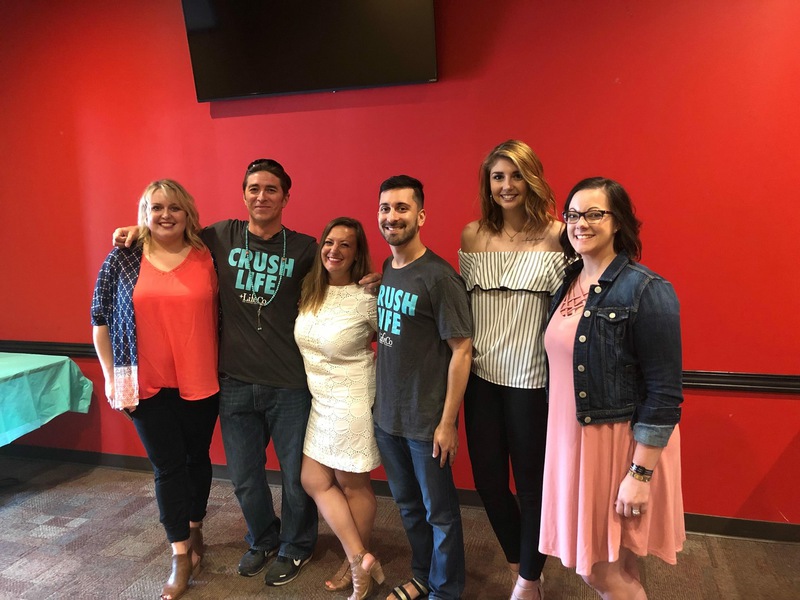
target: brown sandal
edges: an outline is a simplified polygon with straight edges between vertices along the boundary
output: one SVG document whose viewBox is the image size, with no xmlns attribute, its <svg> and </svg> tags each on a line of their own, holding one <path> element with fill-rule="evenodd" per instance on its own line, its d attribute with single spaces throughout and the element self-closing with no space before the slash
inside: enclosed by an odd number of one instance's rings
<svg viewBox="0 0 800 600">
<path fill-rule="evenodd" d="M 365 569 L 362 565 L 365 554 L 370 554 L 365 552 L 356 555 L 350 565 L 352 573 L 353 592 L 347 600 L 363 600 L 371 594 L 373 586 L 373 582 L 380 584 L 384 582 L 385 578 L 380 562 L 373 556 L 374 561 L 369 569 Z"/>
<path fill-rule="evenodd" d="M 329 580 L 324 583 L 324 588 L 328 591 L 332 591 L 332 592 L 345 590 L 350 588 L 352 584 L 352 575 L 349 561 L 346 557 L 339 569 Z"/>
<path fill-rule="evenodd" d="M 188 588 L 190 579 L 192 572 L 192 562 L 188 553 L 186 554 L 176 554 L 172 555 L 172 568 L 170 576 L 167 582 L 162 589 L 161 600 L 177 600 Z"/>
<path fill-rule="evenodd" d="M 206 548 L 204 542 L 201 523 L 199 527 L 190 527 L 189 544 L 189 553 L 192 565 L 192 575 L 197 576 L 202 568 L 201 565 Z"/>
</svg>

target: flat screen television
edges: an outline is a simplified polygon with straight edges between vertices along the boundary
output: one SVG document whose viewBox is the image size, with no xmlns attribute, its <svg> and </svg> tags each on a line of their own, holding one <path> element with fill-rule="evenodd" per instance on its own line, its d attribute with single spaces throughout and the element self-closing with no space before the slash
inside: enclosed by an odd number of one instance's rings
<svg viewBox="0 0 800 600">
<path fill-rule="evenodd" d="M 437 81 L 437 72 L 433 0 L 182 0 L 185 22 L 197 97 L 199 102 L 257 96 L 326 91 L 428 82 Z"/>
</svg>

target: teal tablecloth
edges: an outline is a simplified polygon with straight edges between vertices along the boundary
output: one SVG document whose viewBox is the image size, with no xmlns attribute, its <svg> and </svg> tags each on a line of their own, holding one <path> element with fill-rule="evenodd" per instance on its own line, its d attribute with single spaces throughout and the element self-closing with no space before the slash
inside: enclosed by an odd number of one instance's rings
<svg viewBox="0 0 800 600">
<path fill-rule="evenodd" d="M 0 446 L 7 444 L 15 439 L 40 427 L 62 413 L 69 411 L 88 413 L 93 386 L 90 380 L 84 377 L 76 364 L 67 357 L 9 353 L 0 353 Z"/>
</svg>

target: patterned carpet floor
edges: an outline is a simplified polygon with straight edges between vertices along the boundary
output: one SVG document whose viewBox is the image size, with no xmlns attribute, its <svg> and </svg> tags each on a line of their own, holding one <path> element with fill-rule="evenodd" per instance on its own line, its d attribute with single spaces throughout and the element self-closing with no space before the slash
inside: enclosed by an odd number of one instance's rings
<svg viewBox="0 0 800 600">
<path fill-rule="evenodd" d="M 152 473 L 0 456 L 0 599 L 157 599 L 169 570 L 169 550 L 160 524 L 153 492 Z M 800 544 L 777 543 L 691 534 L 676 566 L 670 566 L 652 557 L 642 560 L 642 575 L 650 600 L 790 600 L 800 598 Z M 185 596 L 186 600 L 271 598 L 312 600 L 345 598 L 347 594 L 324 592 L 321 583 L 337 569 L 344 555 L 336 539 L 322 520 L 315 556 L 296 581 L 282 588 L 266 588 L 261 577 L 245 578 L 236 574 L 236 565 L 246 546 L 243 540 L 244 524 L 229 480 L 214 480 L 204 531 L 208 547 L 203 570 Z M 468 572 L 464 600 L 500 600 L 508 598 L 513 583 L 482 508 L 462 507 Z M 410 551 L 392 499 L 380 498 L 372 551 L 381 558 L 387 580 L 372 597 L 382 599 L 409 576 Z M 572 600 L 597 598 L 578 576 L 551 557 L 545 568 L 546 600 Z M 274 500 L 279 507 L 280 490 L 273 487 Z"/>
</svg>

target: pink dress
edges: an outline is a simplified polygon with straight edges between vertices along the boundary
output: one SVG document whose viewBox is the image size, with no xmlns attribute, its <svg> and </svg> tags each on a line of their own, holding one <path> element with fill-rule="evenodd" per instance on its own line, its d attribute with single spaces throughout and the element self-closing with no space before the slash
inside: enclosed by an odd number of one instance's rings
<svg viewBox="0 0 800 600">
<path fill-rule="evenodd" d="M 635 444 L 629 422 L 581 426 L 576 419 L 573 372 L 573 348 L 577 327 L 583 311 L 565 317 L 557 310 L 546 330 L 545 343 L 549 364 L 550 385 L 541 531 L 539 551 L 560 558 L 565 567 L 575 568 L 579 575 L 590 575 L 593 563 L 617 561 L 621 545 L 640 556 L 652 554 L 671 564 L 676 564 L 676 553 L 682 549 L 685 536 L 680 467 L 680 434 L 677 426 L 662 454 L 651 481 L 650 509 L 640 517 L 626 518 L 616 514 L 614 506 L 619 486 L 631 463 Z"/>
</svg>

